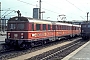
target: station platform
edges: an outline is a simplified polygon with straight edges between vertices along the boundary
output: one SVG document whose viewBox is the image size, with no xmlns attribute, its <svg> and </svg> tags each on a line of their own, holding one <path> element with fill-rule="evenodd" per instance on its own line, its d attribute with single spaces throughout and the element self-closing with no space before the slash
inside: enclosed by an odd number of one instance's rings
<svg viewBox="0 0 90 60">
<path fill-rule="evenodd" d="M 90 60 L 90 41 L 89 41 L 82 46 L 73 52 L 69 54 L 69 55 L 62 59 L 63 60 Z"/>
<path fill-rule="evenodd" d="M 6 36 L 1 36 L 0 34 L 0 44 L 5 43 L 5 40 Z"/>
<path fill-rule="evenodd" d="M 0 31 L 0 36 L 5 36 L 6 35 L 6 31 L 2 32 L 4 31 Z"/>
</svg>

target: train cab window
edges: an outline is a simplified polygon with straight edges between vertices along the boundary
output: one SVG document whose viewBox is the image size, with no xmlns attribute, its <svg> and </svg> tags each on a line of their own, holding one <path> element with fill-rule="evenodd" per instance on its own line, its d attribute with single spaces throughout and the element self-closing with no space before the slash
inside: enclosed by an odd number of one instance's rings
<svg viewBox="0 0 90 60">
<path fill-rule="evenodd" d="M 43 30 L 46 30 L 46 24 L 43 24 Z"/>
<path fill-rule="evenodd" d="M 50 28 L 50 25 L 48 25 L 48 30 L 52 30 Z"/>
<path fill-rule="evenodd" d="M 40 24 L 36 24 L 36 30 L 40 30 Z"/>
<path fill-rule="evenodd" d="M 25 28 L 25 25 L 23 24 L 17 24 L 17 29 L 20 29 L 21 30 Z"/>
<path fill-rule="evenodd" d="M 86 27 L 86 25 L 82 25 L 82 27 Z"/>
<path fill-rule="evenodd" d="M 9 24 L 8 28 L 11 29 L 16 29 L 16 24 Z"/>
</svg>

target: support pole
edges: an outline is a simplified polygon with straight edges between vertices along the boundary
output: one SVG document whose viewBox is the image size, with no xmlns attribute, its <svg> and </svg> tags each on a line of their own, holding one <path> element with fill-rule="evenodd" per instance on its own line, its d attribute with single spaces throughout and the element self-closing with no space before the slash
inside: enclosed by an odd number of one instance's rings
<svg viewBox="0 0 90 60">
<path fill-rule="evenodd" d="M 41 19 L 41 0 L 39 2 L 39 19 Z"/>
<path fill-rule="evenodd" d="M 87 23 L 88 21 L 88 16 L 89 12 L 87 12 Z"/>
</svg>

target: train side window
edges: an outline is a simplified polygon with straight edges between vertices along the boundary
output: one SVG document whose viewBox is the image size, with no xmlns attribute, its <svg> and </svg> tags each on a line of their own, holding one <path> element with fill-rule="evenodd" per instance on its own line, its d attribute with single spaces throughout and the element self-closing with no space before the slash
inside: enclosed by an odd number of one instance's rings
<svg viewBox="0 0 90 60">
<path fill-rule="evenodd" d="M 67 30 L 69 30 L 69 26 L 67 26 Z"/>
<path fill-rule="evenodd" d="M 36 24 L 36 30 L 40 30 L 40 24 Z"/>
<path fill-rule="evenodd" d="M 62 26 L 63 27 L 61 24 L 60 28 L 61 26 L 60 30 L 62 30 Z"/>
<path fill-rule="evenodd" d="M 72 26 L 70 26 L 70 30 L 72 30 Z"/>
<path fill-rule="evenodd" d="M 87 26 L 90 28 L 90 25 Z"/>
<path fill-rule="evenodd" d="M 59 25 L 59 30 L 61 30 L 61 25 Z"/>
<path fill-rule="evenodd" d="M 76 30 L 78 30 L 78 27 L 76 27 Z"/>
<path fill-rule="evenodd" d="M 43 24 L 43 30 L 46 30 L 46 24 Z"/>
<path fill-rule="evenodd" d="M 34 23 L 32 23 L 32 31 L 34 31 Z"/>
<path fill-rule="evenodd" d="M 66 28 L 66 26 L 62 25 L 62 30 L 65 30 Z"/>
<path fill-rule="evenodd" d="M 59 30 L 59 25 L 57 25 L 57 30 Z"/>
<path fill-rule="evenodd" d="M 52 30 L 55 30 L 56 29 L 56 25 L 52 25 Z"/>
<path fill-rule="evenodd" d="M 48 25 L 48 30 L 52 30 L 50 28 L 50 25 Z"/>
</svg>

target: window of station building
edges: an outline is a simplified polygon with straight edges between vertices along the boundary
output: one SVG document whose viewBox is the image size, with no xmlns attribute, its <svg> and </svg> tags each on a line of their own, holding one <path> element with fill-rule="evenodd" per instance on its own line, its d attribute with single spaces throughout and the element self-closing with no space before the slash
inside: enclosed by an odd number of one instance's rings
<svg viewBox="0 0 90 60">
<path fill-rule="evenodd" d="M 46 24 L 43 24 L 43 30 L 46 30 Z"/>
<path fill-rule="evenodd" d="M 40 25 L 42 24 L 36 24 L 36 30 L 40 30 Z"/>
<path fill-rule="evenodd" d="M 48 25 L 48 30 L 52 30 L 50 28 L 50 25 Z"/>
</svg>

